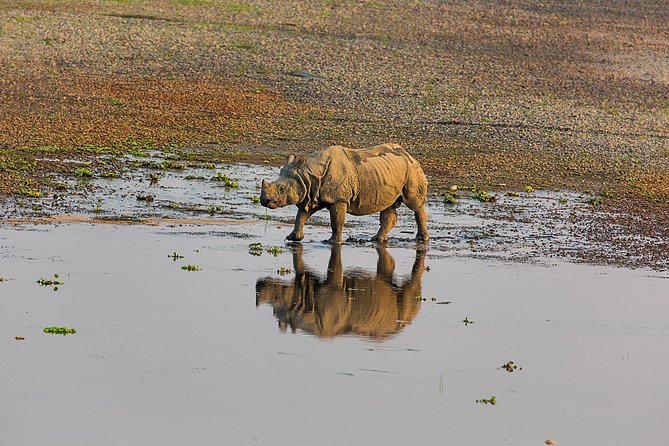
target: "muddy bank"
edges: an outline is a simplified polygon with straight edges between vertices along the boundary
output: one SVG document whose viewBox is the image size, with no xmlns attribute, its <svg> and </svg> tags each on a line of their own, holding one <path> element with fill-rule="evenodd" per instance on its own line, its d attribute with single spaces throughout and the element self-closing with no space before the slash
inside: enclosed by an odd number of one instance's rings
<svg viewBox="0 0 669 446">
<path fill-rule="evenodd" d="M 97 173 L 53 177 L 57 190 L 42 197 L 10 197 L 0 207 L 0 223 L 19 225 L 23 223 L 59 224 L 71 222 L 132 225 L 210 225 L 243 224 L 285 227 L 286 236 L 294 220 L 295 207 L 271 210 L 259 206 L 260 180 L 275 178 L 279 169 L 268 165 L 185 162 L 154 151 L 149 156 L 116 158 L 114 162 L 130 167 L 117 176 L 105 176 Z M 666 242 L 660 234 L 633 241 L 624 230 L 606 233 L 601 222 L 614 222 L 629 217 L 624 214 L 611 214 L 599 205 L 605 198 L 596 195 L 528 188 L 522 191 L 495 192 L 460 188 L 456 193 L 448 192 L 448 200 L 434 192 L 428 201 L 430 248 L 457 256 L 501 258 L 524 262 L 542 262 L 549 258 L 562 258 L 614 265 L 663 269 L 667 267 Z M 361 217 L 348 216 L 344 235 L 348 243 L 368 244 L 378 225 L 378 215 Z M 391 233 L 390 246 L 412 246 L 415 229 L 413 214 L 403 205 L 399 210 L 399 224 Z M 312 227 L 329 227 L 329 214 L 322 210 L 311 218 L 306 233 L 306 240 L 319 241 L 311 236 Z M 78 162 L 70 161 L 71 169 L 88 169 Z"/>
</svg>

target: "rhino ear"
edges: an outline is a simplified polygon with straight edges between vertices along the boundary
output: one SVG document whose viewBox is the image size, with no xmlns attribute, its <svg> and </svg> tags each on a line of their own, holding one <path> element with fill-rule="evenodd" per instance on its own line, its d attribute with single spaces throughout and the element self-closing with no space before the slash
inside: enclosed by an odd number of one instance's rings
<svg viewBox="0 0 669 446">
<path fill-rule="evenodd" d="M 289 167 L 291 169 L 296 169 L 302 167 L 306 162 L 307 161 L 306 156 L 302 155 L 296 155 L 292 153 L 287 157 L 285 166 Z"/>
<path fill-rule="evenodd" d="M 265 181 L 267 180 L 263 179 L 261 185 L 262 189 L 265 189 L 266 187 L 267 182 Z"/>
</svg>

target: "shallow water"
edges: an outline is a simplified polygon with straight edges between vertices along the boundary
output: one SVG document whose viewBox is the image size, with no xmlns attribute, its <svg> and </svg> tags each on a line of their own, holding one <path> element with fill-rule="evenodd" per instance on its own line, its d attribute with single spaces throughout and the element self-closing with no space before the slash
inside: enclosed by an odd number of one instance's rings
<svg viewBox="0 0 669 446">
<path fill-rule="evenodd" d="M 0 312 L 0 350 L 3 360 L 0 388 L 0 445 L 30 445 L 46 442 L 57 445 L 178 444 L 218 445 L 229 444 L 496 444 L 537 445 L 552 437 L 559 444 L 650 444 L 667 438 L 669 407 L 666 304 L 669 277 L 664 273 L 558 262 L 522 263 L 498 259 L 478 259 L 435 249 L 422 253 L 400 242 L 379 250 L 369 245 L 347 245 L 338 251 L 316 242 L 284 247 L 285 226 L 271 220 L 240 225 L 204 226 L 140 226 L 72 224 L 0 226 Z M 282 254 L 250 255 L 248 245 L 255 242 L 283 247 Z M 47 335 L 41 328 L 60 324 L 78 329 L 74 336 Z M 57 273 L 64 283 L 57 291 L 37 285 L 36 280 Z M 310 227 L 310 239 L 325 239 L 327 227 Z M 510 373 L 499 367 L 510 360 L 523 368 Z M 186 263 L 203 268 L 196 272 L 180 270 Z M 495 395 L 495 406 L 475 402 Z M 175 251 L 185 257 L 175 261 L 167 256 Z M 276 273 L 281 267 L 293 270 L 283 277 Z"/>
<path fill-rule="evenodd" d="M 662 272 L 570 263 L 565 259 L 592 249 L 593 257 L 606 257 L 608 247 L 584 243 L 581 215 L 590 211 L 586 198 L 572 193 L 538 191 L 511 196 L 500 194 L 495 205 L 479 202 L 465 192 L 457 205 L 447 206 L 435 196 L 428 204 L 432 240 L 428 250 L 413 243 L 413 215 L 401 206 L 398 225 L 384 249 L 366 241 L 377 231 L 377 216 L 349 217 L 344 234 L 349 240 L 341 249 L 319 243 L 330 235 L 326 211 L 311 218 L 304 244 L 284 244 L 295 212 L 292 208 L 268 211 L 251 202 L 261 178 L 274 178 L 277 170 L 266 166 L 218 165 L 215 170 L 192 166 L 184 171 L 163 171 L 157 185 L 146 179 L 156 170 L 136 169 L 117 179 L 78 180 L 64 177 L 70 189 L 56 197 L 9 200 L 0 206 L 0 216 L 20 219 L 0 229 L 0 353 L 4 359 L 0 384 L 0 445 L 31 445 L 47 441 L 54 445 L 181 444 L 213 445 L 276 444 L 482 444 L 538 445 L 550 438 L 561 444 L 649 444 L 668 438 L 669 392 L 664 382 L 669 371 L 667 302 L 669 274 Z M 231 189 L 211 180 L 217 171 L 239 179 L 239 188 Z M 65 336 L 44 334 L 42 328 L 53 325 L 75 327 L 78 333 Z M 35 282 L 56 274 L 63 283 L 56 291 Z M 520 368 L 510 373 L 500 367 L 510 360 Z M 199 265 L 201 271 L 182 271 L 183 265 Z M 476 403 L 495 395 L 497 405 Z M 262 243 L 262 251 L 249 251 L 250 243 Z M 147 193 L 155 197 L 151 202 L 136 200 Z M 283 250 L 275 256 L 267 251 L 274 245 Z"/>
</svg>

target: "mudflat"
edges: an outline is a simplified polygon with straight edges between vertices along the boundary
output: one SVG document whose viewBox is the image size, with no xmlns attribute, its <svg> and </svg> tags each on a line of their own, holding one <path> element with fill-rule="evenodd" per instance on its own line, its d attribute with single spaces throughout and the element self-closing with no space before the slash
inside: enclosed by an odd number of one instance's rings
<svg viewBox="0 0 669 446">
<path fill-rule="evenodd" d="M 369 2 L 345 1 L 312 2 L 268 1 L 229 3 L 210 0 L 112 1 L 0 1 L 0 95 L 0 186 L 5 195 L 54 187 L 51 171 L 72 172 L 58 160 L 66 157 L 88 160 L 93 170 L 123 169 L 112 161 L 100 167 L 97 157 L 102 153 L 129 153 L 154 148 L 180 152 L 197 159 L 278 163 L 289 151 L 313 151 L 332 144 L 362 147 L 384 142 L 400 143 L 422 163 L 436 194 L 455 184 L 487 189 L 558 188 L 591 194 L 598 206 L 590 216 L 601 240 L 625 246 L 630 238 L 640 240 L 638 255 L 648 264 L 666 261 L 667 215 L 669 148 L 669 6 L 662 2 L 582 1 L 551 3 L 532 1 L 496 2 Z"/>
</svg>

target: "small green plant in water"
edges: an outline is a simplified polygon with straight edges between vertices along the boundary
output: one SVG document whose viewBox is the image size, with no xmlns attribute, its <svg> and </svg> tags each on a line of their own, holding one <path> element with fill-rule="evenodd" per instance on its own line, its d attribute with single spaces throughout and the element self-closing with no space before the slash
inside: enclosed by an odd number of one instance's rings
<svg viewBox="0 0 669 446">
<path fill-rule="evenodd" d="M 191 271 L 200 271 L 201 269 L 201 267 L 194 265 L 184 265 L 180 267 L 182 270 Z"/>
<path fill-rule="evenodd" d="M 81 178 L 89 178 L 93 177 L 93 173 L 87 168 L 79 168 L 81 169 L 77 169 L 74 173 L 76 177 Z"/>
<path fill-rule="evenodd" d="M 526 187 L 525 185 L 525 192 L 530 193 L 535 192 L 535 188 L 532 186 L 531 185 L 527 185 Z"/>
<path fill-rule="evenodd" d="M 5 280 L 3 277 L 0 277 L 0 283 L 3 283 Z"/>
<path fill-rule="evenodd" d="M 173 253 L 168 255 L 169 258 L 173 259 L 173 261 L 176 261 L 177 259 L 181 259 L 185 257 L 181 255 L 180 256 L 177 252 L 173 252 Z"/>
<path fill-rule="evenodd" d="M 474 321 L 469 320 L 468 317 L 464 317 L 466 318 L 461 322 L 463 322 L 465 326 L 467 326 L 471 324 L 474 324 Z"/>
<path fill-rule="evenodd" d="M 260 197 L 256 196 L 252 196 L 250 199 L 253 204 L 260 204 Z"/>
<path fill-rule="evenodd" d="M 161 170 L 166 170 L 170 169 L 175 170 L 184 170 L 186 166 L 183 164 L 173 160 L 165 160 L 161 162 L 154 162 L 144 163 L 142 166 Z"/>
<path fill-rule="evenodd" d="M 453 205 L 457 203 L 457 198 L 460 197 L 456 194 L 458 193 L 448 193 L 444 194 L 444 203 L 446 204 Z"/>
<path fill-rule="evenodd" d="M 261 256 L 263 248 L 261 243 L 257 242 L 249 244 L 249 254 L 256 256 Z"/>
<path fill-rule="evenodd" d="M 511 197 L 517 197 L 519 196 L 517 192 L 511 191 L 508 192 L 507 191 L 505 195 Z"/>
<path fill-rule="evenodd" d="M 283 249 L 282 249 L 278 246 L 275 245 L 267 249 L 267 252 L 272 255 L 276 257 L 280 254 L 283 253 Z"/>
<path fill-rule="evenodd" d="M 478 191 L 480 192 L 476 193 L 475 197 L 482 202 L 492 202 L 496 201 L 496 195 L 490 194 L 485 191 Z"/>
<path fill-rule="evenodd" d="M 289 268 L 282 267 L 277 270 L 277 274 L 284 276 L 291 273 L 293 269 Z"/>
<path fill-rule="evenodd" d="M 16 192 L 20 195 L 30 198 L 37 198 L 41 197 L 41 193 L 39 190 L 35 190 L 23 188 L 19 190 Z"/>
<path fill-rule="evenodd" d="M 511 373 L 517 370 L 522 370 L 522 367 L 520 367 L 512 361 L 509 361 L 501 366 L 501 368 L 505 370 L 510 373 Z"/>
<path fill-rule="evenodd" d="M 55 188 L 58 190 L 67 190 L 68 188 L 68 187 L 67 183 L 62 182 L 58 182 L 57 184 L 56 182 Z"/>
<path fill-rule="evenodd" d="M 488 404 L 495 405 L 497 401 L 496 397 L 494 396 L 490 397 L 492 398 L 485 398 L 477 399 L 476 402 L 479 403 L 484 404 Z"/>
<path fill-rule="evenodd" d="M 49 286 L 53 287 L 53 290 L 56 291 L 58 290 L 58 286 L 63 284 L 65 283 L 57 279 L 59 279 L 59 278 L 58 274 L 54 274 L 53 278 L 41 278 L 36 282 L 41 286 Z"/>
<path fill-rule="evenodd" d="M 140 201 L 153 202 L 154 200 L 154 196 L 150 194 L 146 194 L 146 195 L 139 194 L 138 196 L 137 194 L 137 200 Z"/>
<path fill-rule="evenodd" d="M 221 206 L 210 205 L 208 209 L 208 212 L 210 215 L 214 215 L 215 213 L 223 211 Z"/>
<path fill-rule="evenodd" d="M 238 179 L 233 179 L 229 177 L 221 172 L 218 172 L 215 176 L 210 179 L 213 181 L 222 182 L 224 187 L 229 188 L 238 188 L 239 186 Z"/>
<path fill-rule="evenodd" d="M 66 335 L 71 334 L 75 334 L 76 330 L 75 329 L 66 327 L 50 326 L 51 327 L 45 327 L 43 330 L 44 333 L 53 334 Z"/>
<path fill-rule="evenodd" d="M 603 199 L 600 197 L 595 197 L 591 199 L 590 198 L 589 203 L 594 206 L 592 207 L 597 207 L 603 204 Z"/>
</svg>

